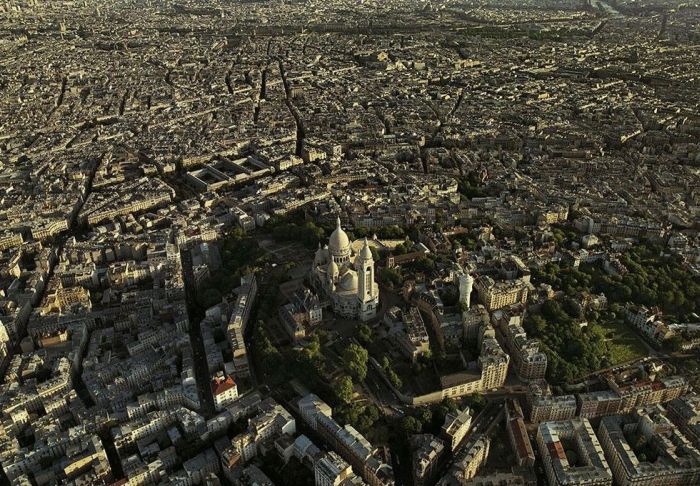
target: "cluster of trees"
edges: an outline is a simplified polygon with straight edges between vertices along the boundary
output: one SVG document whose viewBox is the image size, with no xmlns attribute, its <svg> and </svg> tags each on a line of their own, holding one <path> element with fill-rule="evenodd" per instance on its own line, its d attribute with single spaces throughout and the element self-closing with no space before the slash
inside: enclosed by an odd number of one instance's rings
<svg viewBox="0 0 700 486">
<path fill-rule="evenodd" d="M 572 296 L 581 291 L 605 294 L 609 302 L 623 305 L 628 302 L 648 306 L 659 306 L 667 316 L 672 316 L 681 321 L 690 319 L 692 314 L 700 311 L 700 280 L 683 267 L 678 257 L 661 255 L 661 248 L 648 244 L 641 244 L 621 255 L 620 261 L 629 270 L 624 276 L 608 275 L 599 264 L 581 265 L 580 269 L 562 268 L 555 264 L 549 264 L 543 269 L 533 271 L 533 280 L 546 282 Z"/>
<path fill-rule="evenodd" d="M 361 226 L 355 227 L 353 231 L 354 236 L 358 238 L 369 237 L 376 234 L 378 238 L 385 239 L 401 239 L 406 236 L 407 232 L 403 227 L 396 225 L 392 225 L 390 226 L 384 226 L 373 229 Z"/>
<path fill-rule="evenodd" d="M 254 329 L 253 346 L 258 365 L 258 370 L 264 375 L 265 381 L 273 386 L 281 386 L 295 378 L 301 381 L 315 393 L 323 397 L 329 397 L 334 407 L 334 414 L 340 423 L 348 423 L 364 434 L 370 433 L 380 417 L 379 409 L 372 404 L 362 404 L 354 400 L 354 388 L 353 377 L 361 382 L 367 374 L 367 350 L 355 344 L 349 345 L 344 354 L 344 361 L 350 374 L 340 376 L 330 387 L 326 384 L 323 375 L 325 368 L 325 358 L 322 353 L 319 337 L 313 334 L 303 350 L 288 350 L 280 351 L 270 340 L 260 320 Z"/>
<path fill-rule="evenodd" d="M 407 438 L 413 435 L 422 433 L 439 434 L 448 413 L 457 413 L 460 409 L 458 404 L 454 399 L 446 398 L 442 402 L 428 406 L 413 409 L 410 413 L 399 420 L 398 427 L 400 434 Z M 464 398 L 464 406 L 469 406 L 472 410 L 475 417 L 485 406 L 486 402 L 484 395 L 476 394 Z"/>
<path fill-rule="evenodd" d="M 678 256 L 663 255 L 662 248 L 649 243 L 643 243 L 627 251 L 619 259 L 629 272 L 622 275 L 608 275 L 600 263 L 584 264 L 578 269 L 570 267 L 563 268 L 553 263 L 533 272 L 533 281 L 544 282 L 572 297 L 582 292 L 603 293 L 609 301 L 608 311 L 602 314 L 591 312 L 587 316 L 590 325 L 582 330 L 575 330 L 571 322 L 557 312 L 548 318 L 545 314 L 532 316 L 525 322 L 535 338 L 541 336 L 550 357 L 549 372 L 553 379 L 568 381 L 585 371 L 591 371 L 601 364 L 608 349 L 605 344 L 605 332 L 595 321 L 620 321 L 622 317 L 622 307 L 629 302 L 650 307 L 657 306 L 663 310 L 666 320 L 682 322 L 691 319 L 694 313 L 700 312 L 700 280 L 684 268 Z M 581 309 L 568 298 L 562 302 L 563 313 L 576 319 L 581 316 Z M 663 344 L 670 351 L 680 351 L 683 340 L 681 336 L 675 336 Z M 550 312 L 553 304 L 548 304 Z"/>
<path fill-rule="evenodd" d="M 258 363 L 257 367 L 259 371 L 265 378 L 265 382 L 275 386 L 284 382 L 286 378 L 285 374 L 286 366 L 284 366 L 285 358 L 278 348 L 272 344 L 262 322 L 258 321 L 255 327 L 252 342 L 253 351 Z"/>
<path fill-rule="evenodd" d="M 378 278 L 380 282 L 386 285 L 389 284 L 395 287 L 399 287 L 403 285 L 404 278 L 399 268 L 398 267 L 390 268 L 380 268 L 378 275 Z"/>
<path fill-rule="evenodd" d="M 354 400 L 354 383 L 362 382 L 366 378 L 369 355 L 367 350 L 362 346 L 352 343 L 343 350 L 342 359 L 346 373 L 329 384 L 326 378 L 326 360 L 321 347 L 322 336 L 316 333 L 310 336 L 303 348 L 287 349 L 278 349 L 269 338 L 263 320 L 257 320 L 252 341 L 253 354 L 258 370 L 265 382 L 274 387 L 284 385 L 294 378 L 300 380 L 312 391 L 327 400 L 334 408 L 334 414 L 340 423 L 348 423 L 364 434 L 371 432 L 375 424 L 380 418 L 379 410 L 373 404 L 362 404 Z M 366 325 L 360 325 L 358 329 L 358 336 L 368 342 L 372 341 L 372 329 Z"/>
<path fill-rule="evenodd" d="M 417 375 L 424 372 L 426 369 L 430 369 L 433 365 L 433 361 L 436 359 L 429 348 L 423 355 L 419 356 L 418 360 L 413 363 L 411 367 L 413 373 Z"/>
<path fill-rule="evenodd" d="M 274 239 L 280 241 L 290 241 L 302 243 L 308 248 L 316 248 L 320 242 L 326 240 L 326 231 L 321 227 L 310 221 L 299 223 L 287 221 L 281 221 L 271 225 L 271 232 Z"/>
<path fill-rule="evenodd" d="M 391 383 L 395 388 L 400 390 L 402 386 L 402 381 L 398 375 L 393 368 L 389 359 L 387 356 L 383 356 L 381 364 L 384 372 Z"/>
<path fill-rule="evenodd" d="M 271 268 L 264 274 L 258 274 L 258 293 L 254 309 L 251 318 L 255 317 L 259 319 L 266 320 L 276 315 L 280 299 L 279 286 L 290 279 L 287 266 Z"/>
<path fill-rule="evenodd" d="M 302 350 L 286 349 L 282 351 L 272 344 L 263 326 L 262 322 L 258 320 L 253 341 L 254 353 L 257 360 L 259 372 L 263 374 L 265 382 L 273 386 L 280 386 L 296 378 L 316 394 L 327 398 L 334 407 L 334 414 L 340 423 L 348 423 L 364 434 L 369 433 L 380 417 L 379 410 L 373 404 L 362 404 L 354 400 L 354 379 L 360 382 L 365 379 L 367 371 L 367 350 L 353 343 L 344 351 L 343 360 L 348 373 L 338 378 L 329 386 L 324 378 L 325 359 L 321 351 L 319 336 L 313 335 Z"/>
<path fill-rule="evenodd" d="M 330 396 L 337 399 L 337 386 L 333 387 L 329 386 L 324 378 L 325 366 L 325 359 L 321 351 L 320 341 L 318 337 L 312 337 L 307 346 L 302 349 L 277 348 L 270 340 L 262 321 L 257 321 L 251 343 L 254 358 L 257 364 L 256 368 L 266 383 L 274 387 L 283 385 L 294 379 L 300 380 L 314 392 L 320 396 Z"/>
<path fill-rule="evenodd" d="M 451 239 L 454 245 L 458 247 L 462 247 L 463 249 L 468 251 L 472 251 L 476 250 L 477 246 L 476 240 L 466 233 L 462 233 L 451 236 Z"/>
<path fill-rule="evenodd" d="M 351 402 L 353 403 L 343 404 L 334 409 L 334 416 L 341 424 L 350 424 L 365 436 L 370 435 L 380 418 L 380 411 L 373 403 L 365 403 Z"/>
<path fill-rule="evenodd" d="M 341 402 L 345 404 L 350 404 L 352 401 L 354 393 L 354 385 L 351 377 L 347 375 L 344 375 L 337 379 L 334 388 L 336 395 Z"/>
<path fill-rule="evenodd" d="M 469 199 L 477 197 L 484 197 L 486 193 L 484 185 L 479 176 L 478 172 L 473 171 L 459 178 L 458 181 L 458 191 L 465 197 Z"/>
<path fill-rule="evenodd" d="M 392 254 L 397 255 L 404 255 L 410 252 L 410 247 L 404 242 L 405 243 L 400 243 L 395 246 L 391 251 Z"/>
<path fill-rule="evenodd" d="M 358 340 L 365 346 L 369 344 L 373 341 L 374 334 L 372 329 L 369 325 L 365 323 L 361 323 L 357 328 L 356 332 Z"/>
<path fill-rule="evenodd" d="M 365 380 L 367 373 L 368 352 L 363 346 L 352 343 L 343 350 L 343 363 L 347 372 L 349 373 L 351 377 L 361 382 Z"/>
<path fill-rule="evenodd" d="M 228 294 L 239 285 L 241 276 L 251 271 L 254 267 L 263 265 L 266 261 L 267 255 L 258 245 L 255 239 L 247 236 L 242 229 L 236 228 L 226 235 L 219 245 L 222 266 L 218 269 L 212 271 L 210 277 L 203 282 L 197 294 L 197 303 L 201 309 L 206 309 L 221 302 L 222 297 Z"/>
<path fill-rule="evenodd" d="M 411 262 L 407 263 L 406 266 L 411 271 L 417 273 L 421 273 L 430 274 L 435 268 L 435 260 L 433 260 L 432 253 L 430 256 L 426 255 L 421 255 L 416 259 Z"/>
<path fill-rule="evenodd" d="M 549 379 L 555 382 L 572 382 L 581 375 L 601 368 L 606 363 L 606 353 L 608 349 L 604 331 L 601 327 L 592 322 L 585 326 L 580 328 L 577 318 L 580 311 L 574 302 L 563 304 L 553 300 L 549 300 L 543 305 L 540 313 L 528 315 L 525 320 L 524 327 L 530 337 L 538 338 L 543 345 L 543 351 L 547 354 L 548 360 L 547 374 Z"/>
<path fill-rule="evenodd" d="M 552 230 L 552 234 L 554 242 L 557 246 L 561 246 L 566 242 L 572 242 L 578 240 L 578 235 L 575 231 L 559 225 L 560 226 L 553 226 Z"/>
</svg>

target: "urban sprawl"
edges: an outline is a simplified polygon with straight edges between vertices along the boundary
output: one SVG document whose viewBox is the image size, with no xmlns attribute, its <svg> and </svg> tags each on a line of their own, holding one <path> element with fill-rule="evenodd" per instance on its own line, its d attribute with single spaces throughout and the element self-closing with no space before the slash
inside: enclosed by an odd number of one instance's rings
<svg viewBox="0 0 700 486">
<path fill-rule="evenodd" d="M 490 485 L 680 486 L 700 484 L 700 17 L 698 0 L 0 0 L 0 483 L 14 486 L 75 485 L 425 486 Z"/>
</svg>

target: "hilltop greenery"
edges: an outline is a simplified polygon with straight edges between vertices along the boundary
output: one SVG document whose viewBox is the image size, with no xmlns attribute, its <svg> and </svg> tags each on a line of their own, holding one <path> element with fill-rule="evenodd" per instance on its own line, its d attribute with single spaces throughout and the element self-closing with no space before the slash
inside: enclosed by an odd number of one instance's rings
<svg viewBox="0 0 700 486">
<path fill-rule="evenodd" d="M 628 302 L 643 305 L 660 307 L 666 315 L 681 321 L 690 319 L 692 313 L 700 312 L 700 280 L 682 267 L 680 260 L 677 256 L 661 256 L 661 248 L 648 244 L 640 244 L 621 255 L 620 261 L 629 271 L 624 276 L 608 275 L 599 264 L 582 264 L 578 270 L 572 267 L 562 268 L 555 264 L 549 264 L 542 270 L 533 271 L 533 279 L 537 282 L 546 282 L 556 289 L 561 289 L 569 296 L 573 296 L 582 291 L 605 294 L 609 302 L 623 305 Z"/>
<path fill-rule="evenodd" d="M 660 248 L 645 243 L 623 254 L 619 260 L 629 270 L 624 276 L 608 275 L 599 263 L 583 265 L 578 269 L 549 264 L 542 269 L 533 271 L 533 281 L 549 283 L 555 289 L 564 291 L 565 297 L 558 301 L 549 301 L 544 304 L 540 312 L 531 314 L 526 318 L 524 326 L 529 335 L 539 339 L 548 358 L 548 378 L 555 382 L 573 382 L 585 374 L 601 368 L 643 356 L 647 351 L 634 332 L 623 323 L 622 306 L 628 302 L 649 306 L 659 306 L 670 320 L 683 320 L 699 310 L 700 296 L 700 285 L 697 279 L 684 269 L 676 257 L 661 256 Z M 604 311 L 589 311 L 584 314 L 576 297 L 583 292 L 598 294 L 603 293 L 607 298 L 610 306 Z"/>
</svg>

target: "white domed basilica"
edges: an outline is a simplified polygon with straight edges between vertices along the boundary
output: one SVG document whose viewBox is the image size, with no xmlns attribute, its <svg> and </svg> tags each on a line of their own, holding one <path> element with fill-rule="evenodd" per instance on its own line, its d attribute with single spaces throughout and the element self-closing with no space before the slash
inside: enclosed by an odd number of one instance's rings
<svg viewBox="0 0 700 486">
<path fill-rule="evenodd" d="M 353 253 L 353 247 L 338 218 L 336 228 L 331 235 L 327 246 L 317 249 L 311 273 L 311 281 L 313 286 L 327 298 L 331 301 L 335 313 L 346 318 L 355 318 L 365 321 L 375 317 L 378 308 L 379 296 L 379 290 L 374 278 L 374 260 L 366 238 L 362 243 L 358 253 Z"/>
</svg>

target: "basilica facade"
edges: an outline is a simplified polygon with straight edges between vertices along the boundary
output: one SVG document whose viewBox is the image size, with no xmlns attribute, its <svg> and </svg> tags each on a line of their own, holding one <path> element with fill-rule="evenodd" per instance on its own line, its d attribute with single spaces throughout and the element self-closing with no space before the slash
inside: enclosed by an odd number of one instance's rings
<svg viewBox="0 0 700 486">
<path fill-rule="evenodd" d="M 373 257 L 367 240 L 351 243 L 338 218 L 336 228 L 331 235 L 328 244 L 324 247 L 317 250 L 311 272 L 311 283 L 323 297 L 331 302 L 334 313 L 346 318 L 353 318 L 365 321 L 375 317 L 378 310 L 379 298 L 379 290 L 378 285 L 375 281 L 375 270 Z M 359 242 L 359 252 L 353 251 L 353 246 L 357 247 Z"/>
</svg>

